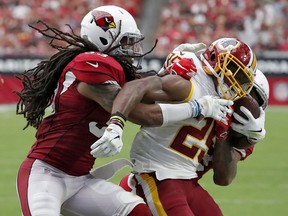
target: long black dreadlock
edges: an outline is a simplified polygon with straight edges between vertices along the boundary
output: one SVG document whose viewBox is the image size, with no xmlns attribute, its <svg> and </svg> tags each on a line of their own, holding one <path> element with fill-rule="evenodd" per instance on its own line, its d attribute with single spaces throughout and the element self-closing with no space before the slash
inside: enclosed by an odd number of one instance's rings
<svg viewBox="0 0 288 216">
<path fill-rule="evenodd" d="M 14 91 L 20 98 L 17 104 L 16 114 L 23 114 L 27 121 L 27 125 L 23 128 L 25 129 L 30 126 L 38 128 L 45 114 L 45 109 L 53 103 L 54 91 L 56 89 L 58 80 L 63 70 L 67 64 L 75 58 L 78 54 L 89 51 L 93 51 L 98 52 L 99 50 L 96 45 L 91 42 L 87 39 L 81 37 L 75 34 L 71 27 L 69 26 L 71 33 L 67 32 L 63 32 L 55 28 L 51 27 L 43 21 L 39 21 L 36 23 L 44 25 L 44 30 L 31 25 L 28 26 L 39 32 L 46 37 L 50 39 L 50 46 L 59 51 L 56 54 L 52 55 L 50 59 L 41 61 L 36 67 L 25 71 L 17 77 L 23 83 L 23 88 L 20 92 Z M 113 56 L 121 65 L 125 73 L 126 79 L 128 81 L 135 79 L 137 68 L 128 61 L 122 56 Z M 103 53 L 107 54 L 121 45 L 115 45 L 117 46 L 107 48 Z M 63 45 L 63 46 L 55 44 L 54 41 L 66 42 L 67 45 Z M 143 57 L 149 53 L 156 47 L 157 40 L 151 50 L 139 57 Z M 113 39 L 116 40 L 117 36 Z M 133 55 L 128 57 L 134 57 Z"/>
</svg>

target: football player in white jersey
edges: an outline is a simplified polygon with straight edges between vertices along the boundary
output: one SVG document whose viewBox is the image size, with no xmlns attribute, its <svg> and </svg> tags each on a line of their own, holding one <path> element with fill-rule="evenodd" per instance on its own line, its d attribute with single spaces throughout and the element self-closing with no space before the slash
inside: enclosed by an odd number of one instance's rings
<svg viewBox="0 0 288 216">
<path fill-rule="evenodd" d="M 134 140 L 130 155 L 136 179 L 141 187 L 137 193 L 145 198 L 154 215 L 178 215 L 180 211 L 182 215 L 211 215 L 211 209 L 218 209 L 215 215 L 222 215 L 221 211 L 210 195 L 197 184 L 197 172 L 203 158 L 216 142 L 215 119 L 196 117 L 177 122 L 171 123 L 171 112 L 176 116 L 181 115 L 181 110 L 177 113 L 170 108 L 175 105 L 159 104 L 163 114 L 163 122 L 162 127 L 141 127 Z M 192 53 L 184 64 L 188 66 L 190 61 L 189 71 L 191 86 L 183 84 L 183 88 L 189 88 L 189 93 L 183 100 L 194 102 L 206 96 L 216 96 L 233 100 L 247 95 L 253 86 L 254 76 L 256 68 L 256 57 L 248 45 L 234 38 L 222 38 L 212 43 L 206 51 L 199 57 Z M 129 116 L 130 110 L 144 97 L 146 102 L 151 98 L 155 101 L 173 101 L 172 95 L 182 94 L 172 90 L 173 85 L 182 85 L 179 83 L 169 83 L 169 75 L 163 77 L 159 83 L 154 77 L 128 83 L 120 92 L 114 102 L 112 113 L 118 113 L 112 119 L 111 123 L 115 129 L 115 119 L 123 126 L 125 122 L 125 116 Z M 122 133 L 121 129 L 115 130 L 108 127 L 101 139 L 91 146 L 93 155 L 106 155 L 121 138 Z M 176 63 L 169 68 L 170 72 L 182 66 Z M 151 91 L 145 87 L 154 82 L 158 82 Z M 201 212 L 193 212 L 195 203 L 199 208 Z M 253 133 L 251 139 L 256 137 Z"/>
<path fill-rule="evenodd" d="M 255 74 L 254 85 L 250 93 L 249 94 L 258 102 L 260 109 L 260 115 L 258 118 L 254 118 L 250 111 L 243 107 L 241 109 L 246 116 L 246 119 L 242 117 L 237 116 L 237 114 L 233 114 L 235 118 L 239 119 L 243 124 L 239 124 L 231 123 L 231 129 L 228 128 L 232 134 L 228 139 L 229 143 L 227 143 L 227 140 L 218 140 L 217 144 L 214 147 L 203 159 L 202 166 L 203 164 L 204 169 L 198 173 L 198 177 L 201 178 L 203 174 L 213 167 L 214 173 L 213 179 L 216 184 L 221 185 L 229 185 L 236 176 L 237 166 L 238 161 L 246 159 L 253 152 L 255 144 L 262 140 L 265 136 L 265 110 L 268 104 L 269 94 L 269 86 L 268 81 L 264 74 L 258 69 L 257 69 Z M 251 133 L 251 129 L 257 131 L 258 135 L 256 135 L 254 140 L 250 140 L 239 149 L 240 142 L 246 141 L 249 137 L 249 133 Z M 235 131 L 239 134 L 234 137 L 232 136 Z M 233 147 L 236 142 L 238 148 Z M 232 170 L 231 172 L 227 172 L 227 170 Z M 230 160 L 230 163 L 225 162 Z M 240 133 L 242 136 L 238 137 Z"/>
<path fill-rule="evenodd" d="M 240 149 L 234 148 L 231 141 L 233 145 L 233 139 L 228 141 L 231 143 L 229 143 L 225 140 L 218 140 L 216 145 L 212 146 L 209 151 L 204 157 L 202 161 L 200 162 L 202 166 L 199 166 L 199 170 L 197 173 L 198 177 L 196 181 L 202 178 L 203 175 L 213 168 L 214 172 L 213 178 L 216 185 L 229 185 L 235 177 L 237 169 L 237 164 L 240 160 L 244 160 L 250 155 L 251 155 L 254 149 L 254 145 L 249 146 L 245 149 Z M 210 198 L 203 202 L 203 193 L 210 197 L 204 189 L 198 183 L 194 183 L 198 185 L 194 187 L 193 195 L 194 197 L 194 204 L 191 208 L 193 213 L 196 215 L 205 215 L 205 211 L 207 211 L 207 214 L 213 212 L 213 215 L 220 215 L 221 211 L 217 204 Z M 250 93 L 251 96 L 256 99 L 262 109 L 265 110 L 268 104 L 269 94 L 269 86 L 268 81 L 264 74 L 257 68 L 254 83 L 254 85 Z M 131 174 L 124 176 L 119 185 L 128 191 L 136 192 L 137 189 L 138 194 L 145 198 L 145 195 L 140 184 L 137 184 L 137 179 L 136 181 L 135 176 L 132 172 Z M 259 119 L 255 119 L 251 117 L 250 121 L 247 125 L 251 124 L 255 124 L 256 121 L 265 121 L 265 114 Z M 178 72 L 176 73 L 186 79 L 185 74 L 183 77 L 183 70 Z M 209 202 L 209 208 L 207 208 L 207 202 Z"/>
</svg>

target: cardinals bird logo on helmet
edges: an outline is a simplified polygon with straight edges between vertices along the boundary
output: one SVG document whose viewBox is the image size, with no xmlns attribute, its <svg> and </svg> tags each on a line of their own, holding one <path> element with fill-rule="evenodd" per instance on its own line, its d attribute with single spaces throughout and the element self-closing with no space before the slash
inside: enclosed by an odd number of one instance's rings
<svg viewBox="0 0 288 216">
<path fill-rule="evenodd" d="M 80 31 L 81 37 L 87 39 L 91 42 L 96 45 L 100 52 L 105 52 L 105 53 L 109 51 L 109 55 L 116 56 L 114 55 L 123 56 L 137 56 L 142 57 L 143 54 L 141 42 L 144 38 L 137 26 L 136 22 L 133 17 L 129 12 L 124 9 L 117 6 L 111 5 L 98 7 L 88 12 L 84 17 L 81 22 L 81 29 Z"/>
<path fill-rule="evenodd" d="M 99 26 L 101 28 L 106 32 L 108 29 L 112 28 L 116 28 L 116 23 L 115 25 L 114 19 L 112 15 L 106 12 L 102 11 L 94 11 L 93 10 L 92 15 L 97 26 Z"/>
</svg>

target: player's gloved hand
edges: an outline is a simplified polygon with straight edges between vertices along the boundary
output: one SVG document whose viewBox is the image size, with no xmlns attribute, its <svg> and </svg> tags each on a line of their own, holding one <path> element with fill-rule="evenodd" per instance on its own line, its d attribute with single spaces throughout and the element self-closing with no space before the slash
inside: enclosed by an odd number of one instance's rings
<svg viewBox="0 0 288 216">
<path fill-rule="evenodd" d="M 227 124 L 227 113 L 231 115 L 232 115 L 233 110 L 229 107 L 233 105 L 233 101 L 231 100 L 221 99 L 217 97 L 208 95 L 206 95 L 199 99 L 198 102 L 200 106 L 201 110 L 201 115 L 207 118 L 212 118 L 215 120 L 219 120 L 219 121 L 224 123 Z"/>
<path fill-rule="evenodd" d="M 246 117 L 247 118 L 242 117 L 236 113 L 233 114 L 234 118 L 240 123 L 234 123 L 234 121 L 231 125 L 231 128 L 235 131 L 242 134 L 246 136 L 248 140 L 252 143 L 256 143 L 264 139 L 266 134 L 265 125 L 265 113 L 261 106 L 260 109 L 260 115 L 256 120 L 254 117 L 248 109 L 241 105 L 240 109 Z"/>
<path fill-rule="evenodd" d="M 195 65 L 192 59 L 188 58 L 183 58 L 176 62 L 174 63 L 167 68 L 168 75 L 169 74 L 179 75 L 185 79 L 189 80 L 195 73 L 196 75 L 197 70 Z"/>
<path fill-rule="evenodd" d="M 119 112 L 115 114 L 111 115 L 110 122 L 103 135 L 101 138 L 91 145 L 91 152 L 90 152 L 95 158 L 100 157 L 108 157 L 113 156 L 119 153 L 121 150 L 123 146 L 122 137 L 123 132 L 123 128 L 125 124 L 126 119 L 123 115 L 119 116 Z"/>
<path fill-rule="evenodd" d="M 226 116 L 227 120 L 227 124 L 218 120 L 215 121 L 215 128 L 216 138 L 220 140 L 226 140 L 229 134 L 229 130 L 232 122 L 232 113 L 227 113 Z M 230 108 L 233 110 L 233 107 Z"/>
<path fill-rule="evenodd" d="M 192 44 L 188 43 L 183 43 L 176 47 L 173 51 L 180 51 L 191 52 L 197 55 L 197 56 L 201 54 L 205 51 L 207 47 L 206 48 L 206 44 L 202 43 L 196 43 Z"/>
<path fill-rule="evenodd" d="M 181 53 L 183 52 L 194 53 L 195 55 L 199 55 L 205 51 L 206 49 L 206 45 L 203 43 L 197 43 L 193 44 L 186 43 L 182 44 L 181 44 L 177 47 L 169 54 L 168 54 L 164 63 L 162 67 L 157 74 L 159 76 L 163 76 L 169 74 L 169 73 L 167 70 L 168 67 L 174 63 L 179 61 L 183 58 L 185 58 L 185 53 Z M 187 56 L 186 57 L 187 59 Z"/>
<path fill-rule="evenodd" d="M 96 158 L 113 156 L 117 154 L 121 151 L 123 145 L 122 138 L 123 129 L 119 126 L 115 124 L 112 123 L 107 127 L 102 137 L 93 144 L 91 146 L 91 151 L 90 153 Z"/>
</svg>

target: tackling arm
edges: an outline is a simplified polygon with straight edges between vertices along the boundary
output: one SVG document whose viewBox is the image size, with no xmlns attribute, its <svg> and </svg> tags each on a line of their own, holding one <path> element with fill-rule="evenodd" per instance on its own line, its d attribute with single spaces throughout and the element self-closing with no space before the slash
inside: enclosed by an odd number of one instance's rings
<svg viewBox="0 0 288 216">
<path fill-rule="evenodd" d="M 188 98 L 192 85 L 189 81 L 177 76 L 169 75 L 162 78 L 155 76 L 145 78 L 126 83 L 115 99 L 113 106 L 112 113 L 120 112 L 127 117 L 133 109 L 144 99 L 146 101 L 150 101 L 153 103 L 156 101 L 167 101 L 171 102 L 176 101 L 183 101 Z"/>
<path fill-rule="evenodd" d="M 190 80 L 183 79 L 182 77 L 173 75 L 167 75 L 162 78 L 156 77 L 150 77 L 133 81 L 126 84 L 117 96 L 113 104 L 112 113 L 120 113 L 125 116 L 134 117 L 134 123 L 135 121 L 135 117 L 142 117 L 145 123 L 141 122 L 141 125 L 155 126 L 167 124 L 183 120 L 188 118 L 201 116 L 225 122 L 227 121 L 226 112 L 231 114 L 232 110 L 227 108 L 233 104 L 233 102 L 228 100 L 212 97 L 214 96 L 205 96 L 197 100 L 190 100 L 191 95 L 193 94 L 192 89 L 192 84 Z M 147 105 L 144 110 L 147 115 L 138 116 L 137 113 L 141 106 L 137 109 L 135 109 L 136 105 L 143 99 L 154 102 L 169 101 L 170 104 L 165 104 L 159 103 L 150 108 Z M 147 123 L 147 118 L 150 113 L 157 113 L 158 119 L 152 118 L 157 121 Z M 171 102 L 180 102 L 183 101 L 189 101 L 184 103 L 171 104 Z M 163 118 L 159 117 L 162 115 Z M 131 111 L 133 111 L 131 116 Z"/>
<path fill-rule="evenodd" d="M 112 113 L 121 112 L 124 116 L 128 116 L 135 106 L 140 103 L 140 102 L 144 97 L 145 94 L 149 91 L 158 91 L 162 89 L 162 83 L 161 78 L 160 78 L 156 76 L 152 76 L 154 77 L 149 77 L 141 79 L 135 80 L 131 82 L 126 83 L 115 99 L 114 104 L 112 109 Z"/>
<path fill-rule="evenodd" d="M 164 78 L 153 76 L 129 82 L 123 87 L 123 91 L 119 92 L 121 88 L 119 85 L 111 84 L 91 84 L 80 82 L 77 87 L 80 94 L 100 104 L 107 112 L 112 113 L 119 112 L 128 117 L 129 120 L 134 123 L 145 126 L 161 126 L 163 123 L 163 117 L 162 110 L 159 104 L 154 104 L 154 101 L 180 101 L 185 99 L 189 94 L 191 86 L 190 82 L 179 77 L 173 76 L 167 76 Z M 171 105 L 176 108 L 189 109 L 191 105 L 187 103 L 179 105 Z M 139 103 L 144 98 L 145 103 Z M 112 111 L 113 101 L 115 106 Z M 189 118 L 188 114 L 183 119 Z M 150 100 L 150 105 L 146 102 Z M 183 111 L 184 112 L 188 113 L 188 111 L 184 110 Z M 119 93 L 118 97 L 115 96 Z M 163 83 L 165 87 L 162 86 Z"/>
<path fill-rule="evenodd" d="M 165 92 L 161 93 L 161 88 L 163 91 L 162 83 L 162 79 L 158 77 L 147 77 L 149 78 L 140 79 L 126 84 L 117 96 L 114 102 L 111 115 L 110 122 L 104 133 L 102 137 L 93 144 L 91 146 L 91 153 L 95 158 L 100 157 L 107 157 L 115 155 L 119 153 L 122 148 L 123 144 L 122 139 L 123 130 L 126 120 L 126 118 L 134 108 L 141 101 L 143 97 L 151 91 L 156 92 L 152 94 L 155 100 L 163 98 L 167 100 L 173 100 L 173 93 L 172 96 L 167 98 Z M 181 79 L 185 82 L 189 84 L 191 89 L 191 85 L 189 81 Z M 179 90 L 178 98 L 182 95 Z M 147 118 L 147 116 L 143 114 L 142 118 Z M 185 92 L 187 88 L 183 88 Z"/>
</svg>

